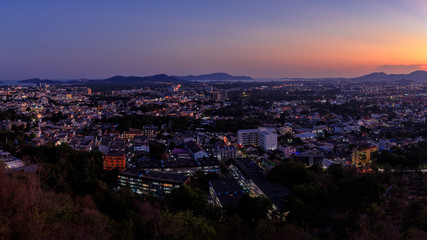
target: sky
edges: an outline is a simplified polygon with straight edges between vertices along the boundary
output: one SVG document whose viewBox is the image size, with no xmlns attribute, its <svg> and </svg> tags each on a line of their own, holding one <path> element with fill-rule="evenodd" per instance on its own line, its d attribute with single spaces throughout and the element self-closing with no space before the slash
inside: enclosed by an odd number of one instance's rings
<svg viewBox="0 0 427 240">
<path fill-rule="evenodd" d="M 171 75 L 181 75 L 225 72 L 235 75 L 247 75 L 258 78 L 307 77 L 357 77 L 371 72 L 406 73 L 417 70 L 427 70 L 427 2 L 420 0 L 267 0 L 119 0 L 1 0 L 0 5 L 0 80 L 18 80 L 30 78 L 67 79 L 86 78 L 95 79 L 121 75 L 145 76 L 163 73 Z"/>
</svg>

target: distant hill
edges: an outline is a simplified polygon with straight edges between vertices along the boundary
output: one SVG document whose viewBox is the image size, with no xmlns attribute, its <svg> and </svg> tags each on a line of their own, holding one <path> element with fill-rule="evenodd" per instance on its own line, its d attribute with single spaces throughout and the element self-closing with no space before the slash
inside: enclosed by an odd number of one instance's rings
<svg viewBox="0 0 427 240">
<path fill-rule="evenodd" d="M 134 76 L 115 76 L 110 78 L 98 80 L 88 80 L 81 83 L 90 87 L 105 88 L 121 88 L 138 87 L 151 85 L 155 85 L 163 83 L 167 83 L 168 84 L 172 83 L 176 84 L 185 82 L 187 81 L 163 74 L 151 76 L 142 77 Z"/>
<path fill-rule="evenodd" d="M 135 87 L 143 85 L 151 84 L 166 83 L 182 83 L 187 81 L 170 76 L 163 74 L 158 75 L 142 77 L 136 76 L 116 76 L 109 78 L 105 79 L 93 80 L 84 79 L 64 81 L 41 79 L 37 78 L 18 81 L 19 83 L 36 84 L 47 84 L 56 85 L 63 84 L 72 85 L 76 84 L 81 85 L 86 85 L 96 87 Z"/>
<path fill-rule="evenodd" d="M 18 81 L 20 83 L 37 84 L 61 84 L 65 82 L 54 80 L 42 79 L 36 78 L 32 78 L 34 79 L 30 79 Z"/>
<path fill-rule="evenodd" d="M 133 76 L 126 76 L 128 77 L 122 76 L 115 76 L 107 79 L 99 80 L 95 81 L 98 83 L 100 82 L 105 83 L 120 83 L 129 84 L 150 83 L 158 82 L 173 83 L 178 83 L 183 82 L 182 80 L 175 77 L 166 75 L 167 74 L 160 74 L 156 75 L 143 77 Z"/>
<path fill-rule="evenodd" d="M 217 80 L 221 81 L 228 80 L 252 80 L 254 79 L 248 76 L 233 76 L 226 73 L 213 73 L 211 74 L 196 75 L 180 76 L 173 76 L 177 78 L 190 81 L 205 80 Z"/>
<path fill-rule="evenodd" d="M 427 71 L 414 71 L 414 72 L 407 74 L 388 74 L 381 72 L 373 73 L 359 77 L 355 78 L 350 79 L 352 80 L 369 81 L 397 81 L 406 80 L 418 82 L 426 82 L 427 80 Z"/>
<path fill-rule="evenodd" d="M 347 81 L 370 82 L 379 82 L 383 81 L 392 82 L 406 83 L 415 82 L 427 82 L 427 71 L 423 71 L 415 71 L 411 73 L 407 74 L 389 74 L 382 72 L 377 72 L 354 78 L 283 78 L 287 80 L 302 81 L 314 81 L 312 80 L 321 81 Z"/>
</svg>

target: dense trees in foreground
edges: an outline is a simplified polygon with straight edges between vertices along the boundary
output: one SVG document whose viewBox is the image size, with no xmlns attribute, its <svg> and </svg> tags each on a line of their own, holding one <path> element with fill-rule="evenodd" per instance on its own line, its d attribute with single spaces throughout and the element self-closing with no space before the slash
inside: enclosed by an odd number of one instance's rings
<svg viewBox="0 0 427 240">
<path fill-rule="evenodd" d="M 43 147 L 20 146 L 16 153 L 28 163 L 37 163 L 39 167 L 37 173 L 26 173 L 22 171 L 6 172 L 3 168 L 0 172 L 0 239 L 263 239 L 427 239 L 427 199 L 419 195 L 427 190 L 427 178 L 420 173 L 387 172 L 374 174 L 359 173 L 353 169 L 348 169 L 338 165 L 333 165 L 327 170 L 315 168 L 306 168 L 296 162 L 286 162 L 270 171 L 269 177 L 272 181 L 281 182 L 293 191 L 286 201 L 287 213 L 285 217 L 268 214 L 272 203 L 264 197 L 253 198 L 245 194 L 236 206 L 228 206 L 221 210 L 213 208 L 207 204 L 207 180 L 203 173 L 197 173 L 190 185 L 174 190 L 168 198 L 162 199 L 151 196 L 139 196 L 127 189 L 114 190 L 117 172 L 102 172 L 102 158 L 99 152 L 86 152 L 74 151 L 66 145 Z"/>
</svg>

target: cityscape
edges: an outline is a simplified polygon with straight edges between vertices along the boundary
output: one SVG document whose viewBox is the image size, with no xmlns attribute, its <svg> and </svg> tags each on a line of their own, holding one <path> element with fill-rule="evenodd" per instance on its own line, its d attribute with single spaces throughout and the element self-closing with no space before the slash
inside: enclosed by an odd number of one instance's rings
<svg viewBox="0 0 427 240">
<path fill-rule="evenodd" d="M 412 4 L 361 1 L 360 5 L 335 1 L 324 6 L 311 0 L 312 5 L 292 2 L 263 4 L 250 1 L 239 13 L 240 4 L 232 3 L 224 10 L 225 3 L 146 3 L 86 3 L 60 4 L 43 2 L 38 6 L 31 3 L 21 8 L 13 3 L 0 3 L 32 26 L 27 27 L 5 10 L 0 10 L 0 20 L 16 20 L 7 29 L 15 28 L 23 32 L 39 31 L 29 43 L 12 30 L 0 43 L 0 102 L 0 240 L 23 239 L 317 239 L 427 239 L 427 74 L 424 53 L 426 36 L 417 32 L 425 21 L 426 4 L 416 1 Z M 375 26 L 387 26 L 384 21 L 399 18 L 398 31 L 406 31 L 407 45 L 419 47 L 413 51 L 384 39 L 384 46 L 375 39 L 368 45 L 365 32 L 377 37 Z M 354 32 L 346 31 L 337 21 L 346 13 L 353 14 L 343 20 Z M 302 9 L 311 14 L 322 8 L 332 16 L 308 16 Z M 303 21 L 278 24 L 276 19 L 296 21 L 301 16 L 309 17 Z M 101 40 L 112 29 L 123 34 Z M 379 10 L 379 15 L 363 10 L 369 6 Z M 288 39 L 280 35 L 284 28 L 292 33 Z M 133 31 L 140 27 L 145 30 L 143 38 Z M 385 27 L 381 39 L 393 30 Z M 364 41 L 342 40 L 340 35 Z M 266 54 L 278 50 L 280 57 Z M 367 29 L 355 28 L 354 21 Z M 287 39 L 286 46 L 275 41 Z M 203 28 L 195 20 L 204 20 Z M 28 12 L 35 22 L 28 22 Z M 79 39 L 67 34 L 78 33 Z M 259 31 L 266 34 L 261 38 L 257 35 Z M 307 49 L 311 54 L 294 49 Z M 301 41 L 308 35 L 314 39 Z M 77 12 L 82 19 L 73 19 Z M 400 42 L 400 35 L 393 40 Z"/>
</svg>

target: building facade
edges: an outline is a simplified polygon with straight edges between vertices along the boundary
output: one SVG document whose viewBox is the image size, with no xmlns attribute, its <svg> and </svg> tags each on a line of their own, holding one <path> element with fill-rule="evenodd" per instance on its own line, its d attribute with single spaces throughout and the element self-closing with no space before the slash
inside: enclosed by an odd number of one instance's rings
<svg viewBox="0 0 427 240">
<path fill-rule="evenodd" d="M 225 161 L 231 158 L 235 158 L 238 157 L 238 152 L 236 147 L 235 146 L 221 145 L 216 147 L 215 152 L 218 159 L 218 160 L 223 161 Z"/>
<path fill-rule="evenodd" d="M 259 128 L 257 129 L 251 129 L 239 130 L 238 133 L 238 144 L 245 146 L 249 146 L 251 145 L 258 146 L 267 151 L 268 150 L 273 150 L 277 149 L 277 135 L 274 131 L 273 129 L 263 128 Z"/>
<path fill-rule="evenodd" d="M 110 152 L 104 155 L 103 158 L 103 169 L 106 170 L 112 170 L 116 168 L 120 171 L 123 171 L 126 167 L 126 159 L 124 151 L 110 151 Z"/>
<path fill-rule="evenodd" d="M 118 175 L 118 182 L 119 188 L 123 188 L 128 187 L 134 192 L 138 194 L 148 194 L 157 196 L 162 197 L 171 193 L 172 190 L 186 184 L 190 183 L 190 177 L 180 174 L 176 174 L 156 172 L 146 171 L 134 169 L 127 169 Z"/>
<path fill-rule="evenodd" d="M 301 161 L 308 167 L 315 165 L 319 167 L 323 167 L 324 155 L 322 152 L 314 151 L 308 151 L 306 152 L 305 152 L 298 154 L 295 155 L 295 158 Z"/>
<path fill-rule="evenodd" d="M 363 166 L 370 162 L 373 158 L 373 153 L 377 152 L 378 151 L 378 147 L 376 146 L 358 150 L 354 150 L 352 154 L 352 165 L 359 167 Z"/>
</svg>

